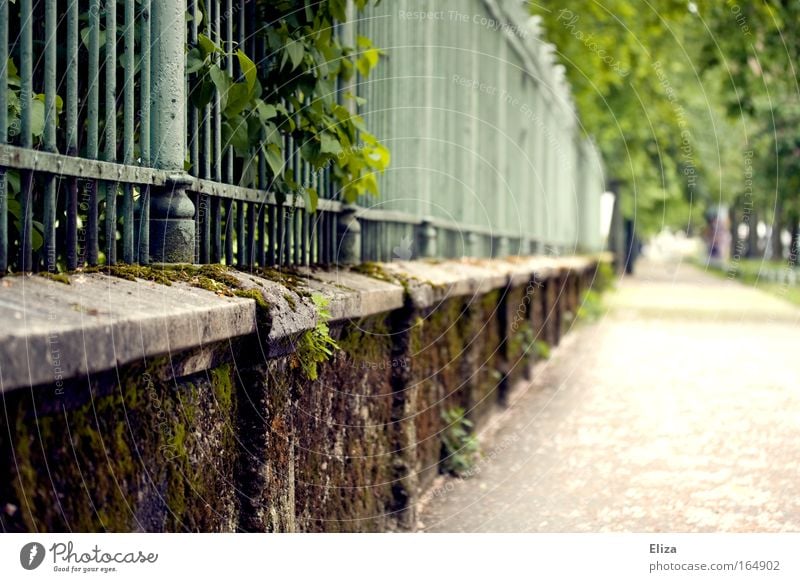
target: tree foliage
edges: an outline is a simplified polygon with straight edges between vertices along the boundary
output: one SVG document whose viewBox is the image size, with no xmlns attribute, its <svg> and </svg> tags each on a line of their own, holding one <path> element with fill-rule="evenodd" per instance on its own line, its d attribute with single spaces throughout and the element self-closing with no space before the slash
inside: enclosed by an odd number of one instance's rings
<svg viewBox="0 0 800 582">
<path fill-rule="evenodd" d="M 699 5 L 699 12 L 708 31 L 700 55 L 700 66 L 708 75 L 716 75 L 724 79 L 725 90 L 719 92 L 728 115 L 742 126 L 742 148 L 753 153 L 753 203 L 756 209 L 773 215 L 772 219 L 780 224 L 784 222 L 781 213 L 791 214 L 796 224 L 800 208 L 798 193 L 800 189 L 800 133 L 797 128 L 800 121 L 800 107 L 796 64 L 800 50 L 800 39 L 796 31 L 800 16 L 800 3 L 792 0 L 760 0 L 752 2 L 720 3 L 703 0 Z"/>
<path fill-rule="evenodd" d="M 700 224 L 705 206 L 729 197 L 730 182 L 727 167 L 736 160 L 735 126 L 725 115 L 724 103 L 719 98 L 721 79 L 703 75 L 698 59 L 703 48 L 704 26 L 696 4 L 681 0 L 647 1 L 615 0 L 587 1 L 561 8 L 554 3 L 531 4 L 533 12 L 541 17 L 546 38 L 555 44 L 558 58 L 565 65 L 582 125 L 595 139 L 603 154 L 608 184 L 618 190 L 625 215 L 634 219 L 640 232 L 652 232 L 664 226 L 689 229 Z"/>
</svg>

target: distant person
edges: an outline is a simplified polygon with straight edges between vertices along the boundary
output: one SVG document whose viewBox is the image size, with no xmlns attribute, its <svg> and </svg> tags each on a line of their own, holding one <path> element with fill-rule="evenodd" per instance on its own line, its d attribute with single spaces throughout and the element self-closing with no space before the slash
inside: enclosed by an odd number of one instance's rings
<svg viewBox="0 0 800 582">
<path fill-rule="evenodd" d="M 728 262 L 731 243 L 730 226 L 727 212 L 721 209 L 715 209 L 707 213 L 706 218 L 706 225 L 704 229 L 703 236 L 707 246 L 709 258 L 713 261 L 718 262 Z"/>
<path fill-rule="evenodd" d="M 626 250 L 625 273 L 631 276 L 634 272 L 635 263 L 641 253 L 642 247 L 641 241 L 635 231 L 634 222 L 631 220 L 625 219 L 625 226 Z"/>
</svg>

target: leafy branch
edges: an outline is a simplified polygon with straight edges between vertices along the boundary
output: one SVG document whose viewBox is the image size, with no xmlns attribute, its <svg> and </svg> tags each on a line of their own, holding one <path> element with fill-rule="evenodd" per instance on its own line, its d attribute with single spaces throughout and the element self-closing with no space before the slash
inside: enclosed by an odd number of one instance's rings
<svg viewBox="0 0 800 582">
<path fill-rule="evenodd" d="M 222 121 L 222 144 L 230 146 L 243 165 L 241 184 L 255 184 L 254 152 L 262 152 L 268 164 L 270 188 L 282 200 L 289 196 L 303 196 L 312 211 L 317 207 L 318 193 L 312 184 L 307 184 L 286 165 L 287 154 L 284 136 L 290 136 L 301 157 L 317 171 L 329 166 L 346 202 L 353 202 L 365 194 L 378 195 L 376 173 L 385 170 L 390 160 L 389 152 L 366 129 L 363 118 L 355 112 L 363 100 L 348 92 L 336 99 L 336 79 L 347 83 L 357 71 L 365 79 L 380 61 L 381 53 L 366 37 L 356 37 L 356 47 L 345 46 L 334 32 L 334 22 L 345 18 L 343 1 L 321 1 L 311 12 L 305 2 L 295 1 L 257 3 L 260 21 L 272 24 L 260 29 L 266 55 L 258 64 L 239 47 L 221 47 L 201 33 L 196 44 L 187 48 L 187 72 L 194 75 L 189 96 L 194 107 L 204 109 L 218 95 Z M 242 74 L 235 78 L 221 66 L 222 60 L 235 59 Z M 362 0 L 356 6 L 362 10 L 368 2 Z"/>
</svg>

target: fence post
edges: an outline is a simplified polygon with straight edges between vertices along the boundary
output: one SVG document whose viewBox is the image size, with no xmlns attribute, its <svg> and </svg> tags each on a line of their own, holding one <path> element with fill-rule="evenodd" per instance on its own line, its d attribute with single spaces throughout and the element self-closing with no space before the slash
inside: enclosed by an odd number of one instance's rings
<svg viewBox="0 0 800 582">
<path fill-rule="evenodd" d="M 150 255 L 154 262 L 172 263 L 193 262 L 195 229 L 193 204 L 185 192 L 190 180 L 184 169 L 186 145 L 185 112 L 187 97 L 185 87 L 185 1 L 167 0 L 152 0 L 152 48 L 155 52 L 153 60 L 151 103 L 153 116 L 151 153 L 155 167 L 170 172 L 170 178 L 163 187 L 153 188 L 150 205 Z"/>
<path fill-rule="evenodd" d="M 464 236 L 465 244 L 465 248 L 466 252 L 464 256 L 469 257 L 474 257 L 478 256 L 478 247 L 479 239 L 477 234 L 473 231 L 468 231 Z"/>
<path fill-rule="evenodd" d="M 495 238 L 495 242 L 493 256 L 495 258 L 504 258 L 508 256 L 509 252 L 509 242 L 508 237 L 502 235 Z"/>
<path fill-rule="evenodd" d="M 438 253 L 437 244 L 438 235 L 437 230 L 430 218 L 424 218 L 419 227 L 418 241 L 420 258 L 436 258 Z"/>
<path fill-rule="evenodd" d="M 337 264 L 346 265 L 359 264 L 361 261 L 361 226 L 356 216 L 357 206 L 353 205 L 344 205 L 338 216 L 337 225 L 337 246 L 335 259 Z"/>
</svg>

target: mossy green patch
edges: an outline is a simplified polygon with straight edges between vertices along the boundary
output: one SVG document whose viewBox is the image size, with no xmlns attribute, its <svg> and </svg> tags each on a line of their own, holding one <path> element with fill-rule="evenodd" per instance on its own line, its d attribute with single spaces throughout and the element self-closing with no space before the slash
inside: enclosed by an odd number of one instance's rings
<svg viewBox="0 0 800 582">
<path fill-rule="evenodd" d="M 246 272 L 251 273 L 271 281 L 278 283 L 297 294 L 303 297 L 310 297 L 311 293 L 307 288 L 303 281 L 304 275 L 290 268 L 283 268 L 280 270 L 270 267 L 251 267 Z"/>
<path fill-rule="evenodd" d="M 352 271 L 369 277 L 375 279 L 401 286 L 408 295 L 412 283 L 422 283 L 418 278 L 411 276 L 407 276 L 388 272 L 380 263 L 372 262 L 365 262 L 351 268 Z"/>
<path fill-rule="evenodd" d="M 284 299 L 287 303 L 292 311 L 296 311 L 297 307 L 297 303 L 295 298 L 289 293 L 284 293 L 283 296 Z"/>
<path fill-rule="evenodd" d="M 131 366 L 119 371 L 122 384 L 113 389 L 83 388 L 84 393 L 70 395 L 80 400 L 63 409 L 47 410 L 36 407 L 28 394 L 15 395 L 15 406 L 10 409 L 15 418 L 12 439 L 15 463 L 11 465 L 14 494 L 24 511 L 23 527 L 32 531 L 215 531 L 231 529 L 234 493 L 225 488 L 231 482 L 235 452 L 234 438 L 230 428 L 236 404 L 230 365 L 211 369 L 209 382 L 201 374 L 180 383 L 160 381 L 156 369 L 164 364 L 156 361 L 147 367 Z M 215 499 L 213 508 L 204 500 Z"/>
<path fill-rule="evenodd" d="M 231 296 L 235 290 L 241 288 L 241 283 L 232 273 L 232 269 L 222 265 L 208 265 L 198 266 L 185 264 L 135 265 L 121 264 L 83 268 L 82 273 L 101 273 L 131 281 L 140 280 L 146 280 L 169 286 L 176 282 L 183 282 L 195 287 L 221 294 Z"/>
<path fill-rule="evenodd" d="M 38 273 L 38 276 L 57 282 L 69 285 L 70 284 L 70 279 L 66 273 L 52 273 L 47 271 Z"/>
</svg>

